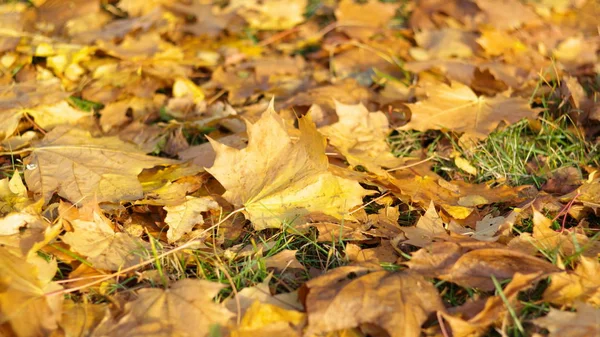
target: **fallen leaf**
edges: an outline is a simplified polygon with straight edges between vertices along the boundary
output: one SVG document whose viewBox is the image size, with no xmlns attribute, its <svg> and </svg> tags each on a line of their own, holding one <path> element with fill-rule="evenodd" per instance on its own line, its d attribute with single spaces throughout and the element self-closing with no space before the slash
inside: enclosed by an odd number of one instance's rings
<svg viewBox="0 0 600 337">
<path fill-rule="evenodd" d="M 368 193 L 357 182 L 338 177 L 329 172 L 325 148 L 325 142 L 308 116 L 300 120 L 300 137 L 298 141 L 293 141 L 283 119 L 276 114 L 271 105 L 258 122 L 247 126 L 249 138 L 248 146 L 240 150 L 223 145 L 215 141 L 210 141 L 217 154 L 214 165 L 206 170 L 216 178 L 227 190 L 223 197 L 237 207 L 244 206 L 244 210 L 256 229 L 279 228 L 285 222 L 301 222 L 304 217 L 315 211 L 321 212 L 339 219 L 349 218 L 348 210 L 362 203 L 362 197 Z M 269 155 L 265 157 L 264 152 L 268 151 Z"/>
<path fill-rule="evenodd" d="M 583 337 L 596 336 L 600 335 L 600 326 L 598 323 L 600 320 L 600 310 L 590 305 L 583 303 L 576 304 L 577 312 L 562 311 L 557 309 L 551 308 L 547 316 L 537 318 L 533 320 L 534 324 L 549 330 L 549 337 L 560 337 L 564 336 L 577 337 Z"/>
<path fill-rule="evenodd" d="M 271 280 L 271 276 L 268 276 L 263 282 L 251 287 L 246 287 L 239 291 L 234 297 L 227 300 L 224 304 L 231 312 L 235 312 L 239 311 L 243 316 L 253 303 L 258 302 L 273 305 L 288 310 L 303 310 L 303 306 L 300 302 L 299 304 L 297 291 L 272 295 L 270 290 L 269 283 Z"/>
<path fill-rule="evenodd" d="M 389 21 L 393 18 L 398 5 L 391 3 L 385 3 L 374 0 L 369 0 L 362 2 L 357 2 L 350 0 L 343 0 L 338 3 L 335 14 L 340 29 L 352 37 L 366 40 L 381 28 L 385 28 Z"/>
<path fill-rule="evenodd" d="M 425 247 L 432 243 L 432 242 L 436 237 L 448 235 L 442 219 L 438 214 L 432 200 L 424 215 L 420 217 L 415 227 L 402 227 L 401 230 L 408 239 L 399 243 L 410 244 L 417 247 Z"/>
<path fill-rule="evenodd" d="M 546 261 L 518 251 L 506 249 L 499 245 L 492 248 L 487 248 L 475 246 L 474 250 L 467 245 L 450 242 L 437 242 L 414 253 L 410 261 L 405 263 L 410 269 L 427 277 L 433 277 L 452 282 L 464 287 L 479 288 L 487 291 L 495 289 L 491 277 L 492 275 L 499 280 L 511 279 L 517 272 L 524 274 L 545 273 L 559 272 L 558 268 Z M 480 243 L 488 245 L 490 243 Z"/>
<path fill-rule="evenodd" d="M 448 130 L 456 132 L 464 132 L 468 137 L 479 139 L 483 138 L 496 129 L 501 121 L 511 124 L 527 117 L 535 118 L 540 110 L 530 108 L 528 101 L 522 98 L 499 95 L 492 97 L 478 96 L 467 86 L 454 81 L 451 86 L 441 83 L 427 87 L 428 98 L 413 104 L 407 104 L 412 112 L 411 121 L 399 129 L 404 130 L 414 130 L 425 131 L 431 129 L 442 130 Z"/>
<path fill-rule="evenodd" d="M 92 333 L 107 313 L 108 309 L 108 305 L 105 303 L 98 304 L 84 303 L 77 303 L 71 300 L 64 300 L 62 312 L 62 318 L 60 325 L 64 333 L 65 337 L 73 337 L 85 335 L 91 335 Z"/>
<path fill-rule="evenodd" d="M 125 305 L 125 314 L 114 324 L 108 325 L 103 335 L 138 336 L 151 334 L 155 336 L 182 336 L 199 337 L 208 336 L 213 325 L 226 326 L 233 314 L 219 304 L 213 302 L 213 297 L 225 286 L 221 284 L 204 280 L 184 279 L 172 284 L 167 290 L 152 288 L 139 290 L 137 299 Z"/>
<path fill-rule="evenodd" d="M 464 31 L 457 29 L 446 28 L 438 30 L 426 30 L 415 34 L 415 39 L 420 47 L 425 50 L 413 49 L 410 52 L 413 57 L 418 60 L 461 58 L 466 58 L 471 56 L 478 46 L 476 42 L 476 35 L 470 32 Z"/>
<path fill-rule="evenodd" d="M 600 271 L 600 264 L 596 258 L 589 258 L 581 255 L 578 266 L 572 271 L 565 271 L 552 275 L 550 284 L 544 292 L 543 300 L 559 305 L 571 306 L 579 301 L 591 304 L 596 306 L 600 305 L 600 284 L 597 279 L 597 276 Z"/>
<path fill-rule="evenodd" d="M 539 25 L 541 22 L 540 17 L 529 7 L 517 0 L 506 0 L 501 2 L 492 0 L 475 0 L 475 2 L 480 9 L 485 13 L 485 19 L 481 20 L 487 24 L 492 25 L 501 30 L 507 30 L 519 28 L 522 25 Z"/>
<path fill-rule="evenodd" d="M 517 295 L 521 292 L 531 287 L 537 281 L 546 275 L 541 273 L 527 274 L 516 273 L 511 281 L 502 291 L 504 298 L 498 295 L 490 297 L 486 300 L 485 305 L 477 314 L 471 317 L 460 317 L 443 312 L 441 314 L 450 326 L 454 337 L 469 337 L 482 336 L 489 330 L 489 326 L 505 318 L 508 313 L 507 304 L 504 299 L 505 298 L 510 306 L 514 309 L 517 304 Z M 461 313 L 460 308 L 456 312 Z"/>
<path fill-rule="evenodd" d="M 298 337 L 302 336 L 301 328 L 306 319 L 305 314 L 298 311 L 286 309 L 271 304 L 255 301 L 248 309 L 241 321 L 239 327 L 231 332 L 231 337 L 256 336 L 265 336 Z"/>
<path fill-rule="evenodd" d="M 306 20 L 302 14 L 307 5 L 308 0 L 295 0 L 291 1 L 277 0 L 260 1 L 256 0 L 232 0 L 229 4 L 229 9 L 235 11 L 249 22 L 250 26 L 257 29 L 272 30 L 282 30 L 291 28 Z"/>
<path fill-rule="evenodd" d="M 0 312 L 3 322 L 8 322 L 15 335 L 21 337 L 29 337 L 49 335 L 53 331 L 57 329 L 61 316 L 61 310 L 63 298 L 62 294 L 45 295 L 63 288 L 52 280 L 57 269 L 57 263 L 54 259 L 47 262 L 39 256 L 35 256 L 29 260 L 25 260 L 10 253 L 4 248 L 0 246 L 0 290 Z"/>
<path fill-rule="evenodd" d="M 509 247 L 514 247 L 531 253 L 535 253 L 539 251 L 555 251 L 559 253 L 563 256 L 570 256 L 579 252 L 585 256 L 595 256 L 600 251 L 600 247 L 597 241 L 590 239 L 576 227 L 572 228 L 571 230 L 557 231 L 552 228 L 553 221 L 534 209 L 533 214 L 533 234 L 524 233 L 512 239 L 509 243 Z"/>
<path fill-rule="evenodd" d="M 196 197 L 187 196 L 185 202 L 179 205 L 173 206 L 165 206 L 164 209 L 168 212 L 165 221 L 169 227 L 167 234 L 168 242 L 174 242 L 180 239 L 185 234 L 191 232 L 194 226 L 204 224 L 204 218 L 202 214 L 206 212 L 219 209 L 219 204 L 210 197 L 194 198 Z"/>
<path fill-rule="evenodd" d="M 26 166 L 25 179 L 30 191 L 34 193 L 36 199 L 42 198 L 48 203 L 53 193 L 57 192 L 61 196 L 74 203 L 83 203 L 94 198 L 98 202 L 108 201 L 133 200 L 141 198 L 143 194 L 142 187 L 136 177 L 144 169 L 160 165 L 175 164 L 174 160 L 147 156 L 133 145 L 121 141 L 114 137 L 91 138 L 90 134 L 82 130 L 62 126 L 56 128 L 47 134 L 44 139 L 35 145 L 30 156 L 23 161 Z"/>
<path fill-rule="evenodd" d="M 435 287 L 420 275 L 408 272 L 390 272 L 382 270 L 378 267 L 372 266 L 353 266 L 339 267 L 319 277 L 312 279 L 305 284 L 305 306 L 308 317 L 307 335 L 322 333 L 343 329 L 371 325 L 386 332 L 392 337 L 401 337 L 420 336 L 422 325 L 430 314 L 439 310 L 444 310 L 441 300 Z"/>
<path fill-rule="evenodd" d="M 79 209 L 68 209 L 73 206 L 62 204 L 60 208 L 62 218 L 68 221 L 74 231 L 65 233 L 62 237 L 62 241 L 68 244 L 73 251 L 87 257 L 87 259 L 95 268 L 108 270 L 117 270 L 130 267 L 143 261 L 149 249 L 149 244 L 124 232 L 116 232 L 113 228 L 113 223 L 103 215 L 97 205 L 87 205 Z"/>
<path fill-rule="evenodd" d="M 305 266 L 298 261 L 296 257 L 297 250 L 292 250 L 286 249 L 281 251 L 274 255 L 265 258 L 264 262 L 266 268 L 274 268 L 275 270 L 280 272 L 289 269 L 299 269 L 306 270 Z"/>
<path fill-rule="evenodd" d="M 339 118 L 338 122 L 333 124 L 319 129 L 320 132 L 326 136 L 331 144 L 338 149 L 341 153 L 352 166 L 363 166 L 369 171 L 381 175 L 387 174 L 382 168 L 394 168 L 405 163 L 405 160 L 396 157 L 392 154 L 391 149 L 386 139 L 390 132 L 389 122 L 385 114 L 379 111 L 375 112 L 369 112 L 363 104 L 353 105 L 348 105 L 335 101 L 336 111 Z"/>
</svg>

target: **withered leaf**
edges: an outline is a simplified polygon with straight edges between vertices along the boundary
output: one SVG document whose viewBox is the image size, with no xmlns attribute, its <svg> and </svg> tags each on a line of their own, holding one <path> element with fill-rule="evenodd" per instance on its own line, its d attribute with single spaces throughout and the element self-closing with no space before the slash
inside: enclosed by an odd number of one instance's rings
<svg viewBox="0 0 600 337">
<path fill-rule="evenodd" d="M 202 225 L 204 222 L 203 212 L 219 209 L 218 203 L 210 197 L 194 198 L 196 197 L 186 196 L 186 201 L 179 205 L 171 206 L 165 206 L 164 209 L 168 212 L 164 222 L 169 225 L 169 229 L 166 235 L 170 243 L 178 240 L 185 234 L 190 232 L 195 225 Z"/>
<path fill-rule="evenodd" d="M 591 305 L 579 302 L 576 306 L 578 312 L 562 311 L 557 309 L 551 308 L 549 314 L 544 317 L 536 318 L 533 322 L 537 325 L 545 328 L 550 331 L 549 337 L 560 337 L 564 336 L 577 337 L 581 337 L 596 336 L 600 335 L 600 326 L 598 323 L 600 320 L 600 309 L 596 308 Z"/>
<path fill-rule="evenodd" d="M 389 145 L 385 140 L 390 132 L 389 121 L 383 112 L 369 112 L 368 109 L 361 104 L 355 105 L 348 105 L 335 101 L 336 112 L 339 118 L 338 122 L 333 124 L 319 129 L 319 131 L 327 137 L 332 145 L 336 147 L 351 165 L 356 166 L 361 165 L 371 172 L 381 175 L 387 174 L 381 167 L 392 168 L 402 165 L 405 161 L 394 156 Z"/>
<path fill-rule="evenodd" d="M 312 212 L 321 212 L 339 219 L 348 218 L 348 210 L 362 203 L 362 197 L 368 193 L 355 181 L 336 176 L 329 172 L 325 148 L 325 140 L 318 132 L 309 117 L 299 119 L 300 135 L 298 141 L 293 140 L 283 119 L 276 114 L 271 104 L 259 121 L 254 124 L 248 123 L 249 142 L 247 147 L 240 150 L 226 146 L 215 141 L 210 141 L 217 154 L 213 167 L 207 169 L 228 191 L 222 196 L 237 207 L 244 205 L 246 213 L 256 229 L 275 228 L 281 227 L 283 222 L 301 222 L 303 218 Z"/>
<path fill-rule="evenodd" d="M 175 283 L 165 290 L 153 288 L 143 289 L 139 291 L 137 299 L 125 305 L 125 314 L 116 324 L 107 327 L 106 335 L 135 336 L 180 336 L 201 337 L 208 336 L 212 325 L 217 324 L 223 326 L 229 321 L 233 314 L 219 304 L 213 302 L 213 298 L 224 286 L 218 283 L 202 280 L 184 279 Z"/>
<path fill-rule="evenodd" d="M 412 112 L 411 121 L 399 129 L 406 130 L 410 129 L 424 131 L 431 129 L 464 132 L 470 138 L 482 139 L 495 130 L 501 121 L 510 124 L 527 117 L 532 118 L 537 116 L 539 110 L 531 108 L 527 100 L 519 97 L 510 97 L 503 95 L 498 95 L 494 97 L 477 96 L 468 86 L 454 81 L 450 86 L 443 83 L 438 83 L 427 88 L 428 99 L 412 104 L 408 104 Z"/>
<path fill-rule="evenodd" d="M 142 187 L 137 178 L 143 169 L 161 165 L 176 164 L 173 160 L 148 156 L 133 145 L 121 141 L 115 137 L 92 138 L 88 132 L 64 126 L 60 126 L 48 133 L 43 140 L 35 145 L 30 156 L 23 160 L 26 166 L 25 179 L 30 190 L 37 199 L 41 198 L 48 202 L 54 192 L 74 203 L 81 203 L 93 199 L 99 202 L 109 201 L 114 202 L 139 199 L 143 196 Z"/>
<path fill-rule="evenodd" d="M 31 337 L 47 335 L 56 329 L 60 320 L 63 294 L 45 295 L 63 288 L 52 280 L 57 269 L 56 260 L 46 261 L 38 256 L 25 260 L 10 253 L 4 248 L 0 246 L 0 290 L 0 314 L 3 322 L 8 322 L 16 336 L 23 337 Z"/>
<path fill-rule="evenodd" d="M 417 274 L 408 272 L 390 272 L 382 270 L 374 265 L 369 266 L 350 266 L 337 268 L 324 275 L 311 280 L 305 284 L 307 294 L 304 300 L 308 319 L 307 335 L 368 325 L 372 325 L 386 332 L 392 337 L 416 337 L 421 335 L 421 326 L 430 314 L 439 310 L 444 310 L 440 297 L 435 287 L 421 276 Z"/>
</svg>

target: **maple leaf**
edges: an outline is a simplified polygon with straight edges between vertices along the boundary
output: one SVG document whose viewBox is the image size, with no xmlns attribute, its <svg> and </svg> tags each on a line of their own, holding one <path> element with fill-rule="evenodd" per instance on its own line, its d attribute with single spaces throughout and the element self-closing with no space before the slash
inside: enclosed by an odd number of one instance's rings
<svg viewBox="0 0 600 337">
<path fill-rule="evenodd" d="M 385 331 L 392 337 L 416 337 L 421 335 L 421 326 L 430 314 L 438 310 L 444 310 L 440 297 L 435 287 L 420 275 L 408 272 L 400 272 L 394 273 L 382 270 L 376 265 L 340 267 L 307 282 L 304 287 L 304 301 L 308 318 L 307 335 L 315 334 L 367 325 L 373 325 Z"/>
<path fill-rule="evenodd" d="M 47 335 L 58 327 L 57 323 L 61 320 L 61 306 L 63 298 L 62 294 L 45 295 L 54 291 L 62 289 L 62 287 L 54 282 L 51 282 L 57 269 L 57 260 L 46 261 L 38 256 L 25 260 L 12 254 L 5 247 L 0 247 L 0 290 L 0 313 L 3 323 L 7 321 L 16 335 L 20 337 L 31 337 Z"/>
<path fill-rule="evenodd" d="M 397 5 L 392 3 L 384 3 L 379 1 L 373 0 L 361 2 L 357 2 L 350 0 L 341 0 L 335 10 L 335 14 L 338 24 L 342 30 L 352 37 L 366 40 L 375 33 L 380 28 L 384 28 L 394 16 Z"/>
<path fill-rule="evenodd" d="M 283 0 L 271 0 L 267 1 L 251 0 L 233 0 L 229 2 L 229 10 L 236 12 L 247 20 L 251 27 L 258 29 L 269 30 L 280 30 L 292 28 L 305 20 L 303 14 L 308 2 L 307 0 L 293 0 L 289 1 Z"/>
<path fill-rule="evenodd" d="M 415 227 L 402 227 L 401 230 L 408 239 L 400 243 L 410 244 L 419 247 L 424 247 L 432 243 L 433 239 L 439 236 L 448 236 L 442 218 L 438 215 L 432 200 L 424 215 L 420 217 Z"/>
<path fill-rule="evenodd" d="M 544 292 L 543 297 L 544 301 L 548 301 L 555 304 L 572 306 L 576 301 L 581 301 L 598 306 L 600 303 L 600 284 L 597 279 L 597 276 L 600 272 L 600 264 L 596 258 L 589 258 L 581 255 L 580 262 L 573 272 L 569 272 L 565 271 L 552 275 L 550 284 Z"/>
<path fill-rule="evenodd" d="M 265 258 L 264 262 L 266 268 L 272 268 L 278 271 L 283 271 L 289 269 L 299 269 L 306 270 L 303 264 L 302 264 L 297 260 L 296 255 L 297 250 L 292 250 L 286 249 L 281 251 L 274 255 Z"/>
<path fill-rule="evenodd" d="M 297 221 L 302 222 L 304 217 L 313 212 L 321 212 L 339 219 L 348 218 L 347 211 L 362 203 L 362 197 L 368 193 L 357 182 L 336 176 L 329 172 L 327 158 L 325 154 L 325 140 L 318 132 L 308 116 L 299 120 L 300 134 L 299 139 L 294 142 L 283 119 L 276 114 L 271 103 L 267 110 L 255 124 L 247 123 L 249 141 L 246 148 L 239 150 L 210 140 L 217 155 L 213 166 L 205 169 L 211 174 L 225 187 L 226 191 L 223 197 L 237 207 L 244 205 L 246 213 L 256 229 L 279 228 L 284 221 Z"/>
<path fill-rule="evenodd" d="M 597 323 L 600 321 L 600 310 L 588 304 L 582 303 L 576 305 L 577 312 L 563 311 L 551 308 L 547 316 L 534 319 L 533 323 L 550 331 L 549 337 L 561 337 L 565 336 L 576 337 L 581 337 L 596 336 L 600 335 L 600 324 Z"/>
<path fill-rule="evenodd" d="M 298 291 L 294 291 L 289 293 L 284 293 L 273 295 L 272 296 L 269 284 L 272 278 L 272 273 L 262 282 L 251 287 L 246 287 L 239 291 L 234 298 L 229 298 L 224 304 L 232 312 L 239 310 L 240 314 L 244 315 L 247 310 L 256 302 L 267 304 L 271 304 L 287 310 L 302 310 L 303 306 L 298 299 Z"/>
<path fill-rule="evenodd" d="M 290 337 L 295 336 L 299 337 L 302 336 L 300 328 L 303 324 L 305 320 L 305 314 L 294 310 L 285 309 L 272 304 L 255 301 L 248 309 L 242 319 L 239 327 L 231 332 L 231 337 L 272 336 L 281 336 Z"/>
<path fill-rule="evenodd" d="M 112 224 L 101 212 L 97 205 L 87 205 L 79 209 L 69 209 L 69 205 L 61 204 L 60 209 L 62 218 L 68 221 L 73 229 L 73 232 L 68 232 L 62 236 L 62 240 L 69 245 L 73 251 L 86 256 L 88 261 L 96 268 L 110 270 L 116 270 L 132 266 L 143 261 L 144 252 L 149 249 L 149 245 L 140 239 L 123 232 L 115 232 Z"/>
<path fill-rule="evenodd" d="M 175 164 L 173 160 L 147 156 L 135 146 L 121 141 L 114 137 L 92 138 L 89 133 L 82 130 L 60 126 L 48 133 L 43 140 L 34 146 L 31 153 L 24 161 L 28 169 L 25 172 L 25 179 L 30 192 L 37 198 L 43 198 L 47 203 L 54 192 L 74 203 L 82 203 L 93 198 L 98 202 L 110 201 L 114 202 L 139 199 L 143 196 L 142 187 L 137 178 L 143 169 L 166 164 Z"/>
<path fill-rule="evenodd" d="M 475 2 L 485 15 L 485 22 L 501 30 L 508 30 L 517 28 L 523 25 L 538 25 L 542 22 L 537 14 L 529 7 L 517 0 L 506 0 L 502 1 L 486 0 L 475 0 Z"/>
<path fill-rule="evenodd" d="M 213 298 L 225 286 L 221 284 L 204 280 L 184 279 L 172 284 L 167 290 L 152 288 L 139 290 L 137 299 L 125 305 L 125 314 L 118 322 L 101 326 L 103 334 L 97 331 L 98 335 L 125 336 L 180 336 L 201 337 L 208 336 L 212 325 L 216 324 L 223 325 L 227 324 L 233 314 L 221 305 L 213 302 Z"/>
<path fill-rule="evenodd" d="M 496 128 L 502 120 L 509 125 L 526 117 L 533 118 L 537 116 L 539 109 L 532 109 L 527 100 L 517 97 L 508 97 L 504 95 L 498 95 L 494 97 L 477 96 L 468 86 L 457 82 L 452 82 L 451 86 L 441 83 L 432 85 L 427 88 L 428 99 L 408 105 L 412 113 L 410 122 L 399 129 L 405 130 L 409 129 L 423 131 L 431 129 L 446 130 L 457 132 L 463 132 L 470 138 L 484 138 Z"/>
<path fill-rule="evenodd" d="M 424 50 L 417 48 L 412 48 L 410 54 L 418 60 L 437 59 L 445 59 L 459 57 L 468 57 L 472 55 L 474 50 L 478 47 L 475 39 L 476 35 L 472 33 L 455 29 L 445 28 L 438 30 L 428 30 L 416 33 L 414 38 L 417 42 Z"/>
<path fill-rule="evenodd" d="M 185 234 L 190 232 L 195 225 L 201 225 L 205 222 L 202 213 L 205 212 L 218 209 L 219 207 L 218 203 L 209 197 L 195 198 L 196 197 L 187 196 L 186 201 L 179 205 L 173 206 L 165 206 L 164 209 L 168 212 L 164 222 L 169 225 L 169 229 L 167 233 L 168 242 L 173 242 L 178 240 Z"/>
<path fill-rule="evenodd" d="M 436 242 L 414 253 L 410 261 L 406 262 L 410 269 L 428 277 L 434 277 L 453 282 L 462 286 L 480 288 L 484 290 L 494 290 L 494 285 L 491 279 L 492 275 L 500 280 L 512 278 L 515 273 L 530 274 L 542 272 L 547 274 L 560 271 L 558 268 L 546 261 L 518 251 L 506 249 L 499 245 L 492 245 L 488 242 L 477 243 L 472 241 L 456 242 Z"/>
<path fill-rule="evenodd" d="M 406 161 L 396 157 L 391 153 L 391 149 L 386 139 L 390 131 L 388 120 L 384 113 L 379 111 L 375 112 L 369 112 L 363 104 L 353 105 L 346 105 L 339 102 L 335 101 L 336 112 L 339 118 L 338 122 L 331 125 L 320 128 L 319 131 L 327 137 L 332 145 L 335 146 L 348 161 L 353 166 L 361 165 L 371 172 L 381 175 L 387 174 L 381 167 L 393 168 L 401 165 Z"/>
<path fill-rule="evenodd" d="M 533 233 L 524 233 L 512 239 L 509 243 L 509 247 L 534 253 L 540 250 L 550 251 L 555 250 L 563 256 L 570 256 L 576 253 L 579 253 L 585 256 L 596 256 L 600 249 L 600 244 L 595 240 L 590 240 L 577 226 L 570 231 L 555 231 L 552 227 L 553 221 L 534 209 L 533 212 Z"/>
</svg>

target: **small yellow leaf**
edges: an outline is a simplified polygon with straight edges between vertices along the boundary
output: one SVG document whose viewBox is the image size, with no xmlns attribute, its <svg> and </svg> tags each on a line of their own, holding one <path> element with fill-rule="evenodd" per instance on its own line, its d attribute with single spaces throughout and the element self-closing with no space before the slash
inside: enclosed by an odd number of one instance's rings
<svg viewBox="0 0 600 337">
<path fill-rule="evenodd" d="M 473 166 L 472 166 L 470 162 L 464 158 L 460 156 L 458 156 L 454 158 L 454 162 L 456 166 L 467 173 L 471 174 L 472 175 L 476 175 L 477 173 L 477 169 Z"/>
</svg>

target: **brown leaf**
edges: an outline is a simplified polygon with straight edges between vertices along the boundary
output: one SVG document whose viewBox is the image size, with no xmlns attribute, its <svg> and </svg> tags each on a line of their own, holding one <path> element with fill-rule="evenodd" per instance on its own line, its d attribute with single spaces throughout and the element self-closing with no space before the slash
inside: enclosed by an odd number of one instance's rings
<svg viewBox="0 0 600 337">
<path fill-rule="evenodd" d="M 558 268 L 546 261 L 521 252 L 502 248 L 480 248 L 486 246 L 480 246 L 474 250 L 456 243 L 446 242 L 437 242 L 414 253 L 412 259 L 406 263 L 411 269 L 425 276 L 438 278 L 452 282 L 465 287 L 479 288 L 485 290 L 494 290 L 494 285 L 490 276 L 495 276 L 499 281 L 511 278 L 518 272 L 523 274 L 559 272 Z M 481 243 L 487 245 L 490 243 Z"/>
<path fill-rule="evenodd" d="M 149 244 L 136 237 L 130 235 L 124 232 L 116 232 L 113 228 L 111 221 L 104 216 L 97 205 L 86 205 L 80 209 L 72 208 L 69 205 L 61 204 L 59 210 L 63 219 L 68 221 L 74 231 L 65 233 L 62 237 L 62 241 L 70 245 L 71 250 L 85 256 L 90 263 L 96 268 L 110 270 L 118 270 L 124 268 L 130 267 L 138 263 L 142 262 L 146 253 L 149 248 Z"/>
<path fill-rule="evenodd" d="M 548 329 L 550 333 L 548 337 L 561 337 L 565 336 L 574 337 L 587 337 L 600 335 L 600 324 L 597 323 L 600 321 L 600 310 L 590 305 L 584 303 L 580 303 L 576 306 L 577 312 L 562 311 L 552 308 L 547 316 L 532 320 L 536 325 Z"/>
<path fill-rule="evenodd" d="M 392 337 L 421 336 L 421 326 L 430 314 L 438 310 L 444 310 L 441 300 L 435 287 L 420 275 L 408 272 L 390 272 L 381 270 L 375 266 L 350 266 L 337 268 L 324 275 L 311 280 L 305 284 L 305 305 L 308 316 L 308 324 L 306 335 L 321 333 L 360 326 L 364 328 L 369 325 L 386 332 Z"/>
<path fill-rule="evenodd" d="M 217 324 L 222 326 L 228 323 L 233 314 L 219 304 L 213 303 L 213 298 L 224 286 L 218 283 L 211 282 L 204 280 L 184 279 L 172 284 L 168 290 L 153 288 L 139 290 L 137 299 L 125 305 L 125 314 L 117 323 L 105 326 L 106 331 L 97 335 L 126 336 L 169 336 L 180 336 L 201 337 L 209 335 L 212 325 Z"/>
<path fill-rule="evenodd" d="M 381 175 L 386 175 L 386 171 L 381 168 L 394 168 L 405 163 L 405 160 L 396 157 L 392 154 L 391 149 L 386 139 L 390 132 L 389 122 L 385 114 L 379 111 L 375 112 L 369 112 L 363 104 L 355 105 L 346 105 L 339 102 L 335 101 L 336 113 L 339 117 L 339 121 L 333 124 L 319 129 L 319 131 L 329 139 L 330 144 L 337 148 L 346 159 L 353 166 L 364 166 L 368 171 Z"/>
<path fill-rule="evenodd" d="M 167 237 L 169 242 L 173 242 L 178 240 L 185 234 L 191 232 L 194 226 L 204 224 L 204 219 L 202 213 L 218 209 L 219 207 L 218 203 L 210 197 L 194 198 L 196 197 L 187 196 L 185 202 L 179 205 L 169 206 L 165 206 L 164 208 L 167 214 L 165 221 L 169 226 Z"/>
<path fill-rule="evenodd" d="M 492 296 L 486 300 L 484 308 L 472 317 L 466 317 L 462 318 L 442 312 L 442 315 L 451 327 L 453 337 L 471 337 L 482 336 L 489 330 L 489 326 L 504 319 L 508 311 L 504 299 L 500 296 Z M 511 281 L 502 291 L 509 304 L 514 308 L 518 293 L 529 288 L 535 283 L 546 275 L 541 273 L 527 274 L 516 273 Z M 461 313 L 460 308 L 458 308 L 457 313 Z"/>
<path fill-rule="evenodd" d="M 292 250 L 286 249 L 281 251 L 274 255 L 265 258 L 264 262 L 266 268 L 273 268 L 277 271 L 283 271 L 289 269 L 289 268 L 306 270 L 305 266 L 298 261 L 296 257 L 297 250 Z"/>
</svg>

